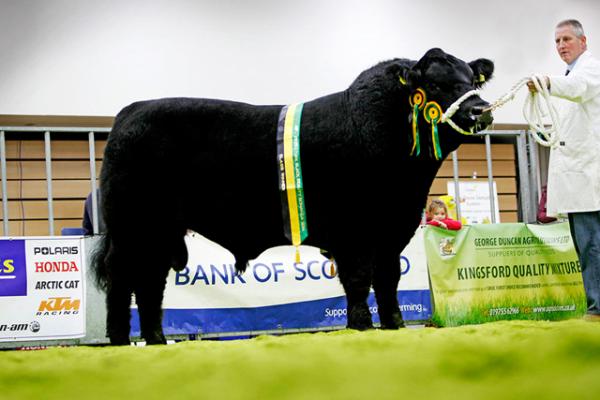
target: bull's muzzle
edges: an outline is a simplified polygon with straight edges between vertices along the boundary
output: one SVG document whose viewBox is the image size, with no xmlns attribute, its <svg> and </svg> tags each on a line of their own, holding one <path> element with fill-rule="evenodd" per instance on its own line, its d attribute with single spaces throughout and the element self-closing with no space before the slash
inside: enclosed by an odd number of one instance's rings
<svg viewBox="0 0 600 400">
<path fill-rule="evenodd" d="M 471 117 L 475 122 L 474 130 L 478 132 L 485 129 L 493 123 L 493 117 L 490 109 L 486 106 L 474 106 L 471 110 Z"/>
</svg>

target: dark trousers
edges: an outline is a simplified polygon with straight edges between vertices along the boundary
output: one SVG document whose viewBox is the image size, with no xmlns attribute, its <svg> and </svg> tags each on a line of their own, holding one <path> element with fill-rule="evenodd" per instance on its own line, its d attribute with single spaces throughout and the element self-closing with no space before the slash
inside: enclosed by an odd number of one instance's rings
<svg viewBox="0 0 600 400">
<path fill-rule="evenodd" d="M 587 313 L 600 315 L 600 211 L 592 212 L 570 213 L 568 214 L 571 232 L 582 269 L 582 274 L 586 295 L 588 308 Z"/>
</svg>

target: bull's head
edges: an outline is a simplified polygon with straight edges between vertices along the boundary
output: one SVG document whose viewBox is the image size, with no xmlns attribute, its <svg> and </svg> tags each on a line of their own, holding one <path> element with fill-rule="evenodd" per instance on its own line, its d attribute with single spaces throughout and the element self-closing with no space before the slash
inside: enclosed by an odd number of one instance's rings
<svg viewBox="0 0 600 400">
<path fill-rule="evenodd" d="M 404 70 L 404 76 L 400 79 L 408 86 L 410 93 L 419 93 L 413 100 L 417 101 L 424 100 L 420 111 L 435 116 L 440 113 L 440 123 L 449 122 L 442 117 L 441 113 L 445 112 L 463 96 L 463 100 L 453 114 L 449 123 L 457 130 L 463 133 L 473 133 L 483 130 L 493 122 L 491 112 L 485 109 L 490 105 L 480 98 L 476 90 L 491 78 L 494 68 L 493 62 L 487 59 L 478 59 L 468 63 L 446 53 L 440 49 L 435 48 L 430 50 L 416 63 L 409 69 Z M 429 110 L 424 109 L 428 102 L 432 105 Z M 432 111 L 431 107 L 436 108 L 435 104 L 440 106 Z"/>
</svg>

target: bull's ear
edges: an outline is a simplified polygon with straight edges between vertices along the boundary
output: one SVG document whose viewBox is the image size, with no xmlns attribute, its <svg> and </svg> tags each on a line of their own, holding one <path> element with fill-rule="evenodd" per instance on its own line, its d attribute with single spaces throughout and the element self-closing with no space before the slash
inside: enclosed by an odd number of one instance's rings
<svg viewBox="0 0 600 400">
<path fill-rule="evenodd" d="M 400 73 L 399 79 L 401 84 L 408 87 L 410 91 L 411 91 L 419 87 L 421 78 L 421 72 L 413 68 L 406 68 Z"/>
<path fill-rule="evenodd" d="M 482 58 L 470 62 L 469 64 L 474 74 L 474 86 L 478 88 L 482 86 L 491 78 L 494 70 L 494 64 L 491 60 Z"/>
</svg>

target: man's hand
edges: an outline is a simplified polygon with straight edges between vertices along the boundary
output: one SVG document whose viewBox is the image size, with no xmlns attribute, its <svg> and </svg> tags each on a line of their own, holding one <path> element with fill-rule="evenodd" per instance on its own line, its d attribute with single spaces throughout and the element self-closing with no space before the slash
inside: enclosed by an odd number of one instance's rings
<svg viewBox="0 0 600 400">
<path fill-rule="evenodd" d="M 527 86 L 530 92 L 533 93 L 537 93 L 537 90 L 533 81 L 534 80 L 530 80 L 527 82 Z M 548 76 L 544 76 L 543 78 L 542 76 L 542 84 L 544 84 L 549 90 L 550 88 L 550 82 Z"/>
</svg>

